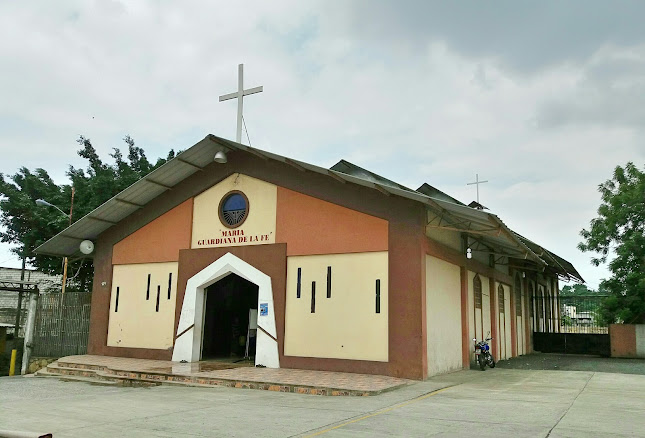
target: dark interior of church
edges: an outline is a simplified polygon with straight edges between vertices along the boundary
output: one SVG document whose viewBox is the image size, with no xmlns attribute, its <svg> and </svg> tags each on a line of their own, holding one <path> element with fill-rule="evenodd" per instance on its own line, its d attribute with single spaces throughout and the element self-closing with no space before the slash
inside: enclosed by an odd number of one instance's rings
<svg viewBox="0 0 645 438">
<path fill-rule="evenodd" d="M 249 323 L 249 309 L 257 309 L 258 297 L 258 286 L 235 274 L 231 273 L 207 288 L 204 322 L 204 332 L 202 348 L 202 359 L 244 358 L 247 339 L 247 330 Z M 255 336 L 250 337 L 249 354 L 250 358 L 255 355 Z"/>
</svg>

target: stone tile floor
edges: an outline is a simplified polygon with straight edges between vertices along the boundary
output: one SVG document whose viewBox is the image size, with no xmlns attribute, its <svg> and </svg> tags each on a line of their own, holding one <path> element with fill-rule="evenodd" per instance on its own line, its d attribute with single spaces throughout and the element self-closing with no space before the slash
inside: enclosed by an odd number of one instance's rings
<svg viewBox="0 0 645 438">
<path fill-rule="evenodd" d="M 309 370 L 260 368 L 252 367 L 247 364 L 235 364 L 218 361 L 206 361 L 195 363 L 180 363 L 168 361 L 89 355 L 61 357 L 57 362 L 62 366 L 68 364 L 80 367 L 101 367 L 116 371 L 125 371 L 161 374 L 175 376 L 185 376 L 247 382 L 268 383 L 303 387 L 326 388 L 350 391 L 363 391 L 367 393 L 378 393 L 412 383 L 415 381 L 386 376 Z"/>
</svg>

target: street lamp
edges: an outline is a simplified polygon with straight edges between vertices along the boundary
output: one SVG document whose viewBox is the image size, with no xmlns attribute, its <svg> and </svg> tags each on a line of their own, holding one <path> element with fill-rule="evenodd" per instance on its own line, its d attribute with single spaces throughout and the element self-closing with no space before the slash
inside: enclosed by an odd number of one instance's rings
<svg viewBox="0 0 645 438">
<path fill-rule="evenodd" d="M 36 205 L 40 206 L 53 207 L 62 213 L 63 215 L 68 216 L 68 214 L 64 212 L 58 207 L 55 205 L 50 203 L 43 199 L 38 199 L 35 201 Z"/>
<path fill-rule="evenodd" d="M 72 187 L 71 196 L 71 202 L 69 215 L 55 205 L 48 202 L 42 199 L 38 199 L 34 202 L 39 206 L 49 207 L 53 207 L 57 210 L 64 215 L 68 217 L 69 221 L 68 226 L 71 226 L 72 222 L 73 203 L 74 199 L 75 189 L 76 188 Z M 62 286 L 62 294 L 65 293 L 67 277 L 68 259 L 67 255 L 64 259 L 63 275 Z"/>
</svg>

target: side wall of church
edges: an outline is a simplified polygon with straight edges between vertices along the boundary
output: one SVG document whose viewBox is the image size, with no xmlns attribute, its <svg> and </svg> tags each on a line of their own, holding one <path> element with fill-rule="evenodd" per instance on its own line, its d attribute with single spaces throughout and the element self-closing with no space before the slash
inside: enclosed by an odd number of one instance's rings
<svg viewBox="0 0 645 438">
<path fill-rule="evenodd" d="M 426 255 L 426 296 L 427 334 L 427 352 L 428 376 L 459 370 L 463 367 L 461 325 L 461 314 L 460 267 L 434 257 Z"/>
<path fill-rule="evenodd" d="M 471 363 L 475 361 L 473 338 L 481 340 L 492 335 L 491 307 L 490 278 L 472 271 L 468 271 L 467 283 L 468 285 L 468 311 L 467 315 L 469 326 L 469 344 L 471 347 L 469 351 Z M 477 276 L 481 282 L 481 301 L 475 298 L 475 277 Z"/>
<path fill-rule="evenodd" d="M 529 302 L 527 288 L 523 287 L 520 298 L 521 316 L 516 313 L 516 297 L 513 292 L 513 271 L 501 263 L 491 268 L 489 256 L 482 252 L 473 252 L 473 257 L 468 260 L 461 246 L 457 247 L 457 243 L 460 239 L 460 232 L 453 231 L 451 239 L 445 235 L 440 239 L 434 239 L 432 233 L 427 233 L 426 254 L 433 257 L 429 262 L 438 266 L 427 266 L 426 269 L 438 269 L 446 272 L 455 272 L 458 268 L 460 282 L 452 281 L 450 288 L 446 288 L 442 293 L 452 297 L 461 292 L 460 310 L 462 361 L 462 366 L 467 367 L 475 361 L 473 338 L 480 340 L 486 337 L 493 337 L 490 343 L 495 359 L 508 358 L 531 352 L 532 333 L 529 325 L 533 320 L 527 318 Z M 441 331 L 428 320 L 428 341 Z M 481 295 L 475 293 L 475 277 L 481 286 Z M 440 304 L 442 297 L 428 295 L 428 299 Z M 428 290 L 434 286 L 429 283 L 433 281 L 429 275 L 426 281 Z M 427 317 L 431 319 L 430 310 L 433 303 L 428 303 Z M 447 263 L 443 268 L 434 258 Z M 451 246 L 446 245 L 446 241 L 453 241 Z"/>
<path fill-rule="evenodd" d="M 497 300 L 498 314 L 498 326 L 497 330 L 499 342 L 499 349 L 498 360 L 504 360 L 513 357 L 513 341 L 511 333 L 512 329 L 512 320 L 513 316 L 511 312 L 510 286 L 495 281 L 495 291 Z"/>
</svg>

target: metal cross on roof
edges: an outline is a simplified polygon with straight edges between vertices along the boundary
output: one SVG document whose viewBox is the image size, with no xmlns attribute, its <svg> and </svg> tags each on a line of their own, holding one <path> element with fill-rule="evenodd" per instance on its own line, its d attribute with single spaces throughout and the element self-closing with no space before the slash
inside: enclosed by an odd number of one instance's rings
<svg viewBox="0 0 645 438">
<path fill-rule="evenodd" d="M 475 182 L 467 183 L 467 185 L 476 185 L 477 189 L 477 202 L 479 205 L 479 184 L 487 183 L 488 182 L 487 180 L 483 181 L 479 181 L 478 176 L 478 174 L 476 174 L 476 180 Z"/>
<path fill-rule="evenodd" d="M 243 64 L 239 64 L 238 69 L 238 91 L 236 92 L 220 96 L 219 99 L 220 102 L 236 98 L 238 99 L 237 126 L 237 134 L 236 139 L 237 143 L 241 143 L 242 126 L 243 118 L 243 96 L 258 93 L 263 91 L 263 86 L 255 87 L 250 89 L 244 90 L 243 85 Z"/>
</svg>

